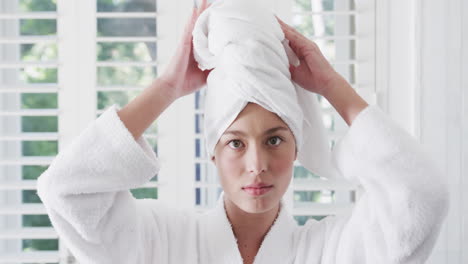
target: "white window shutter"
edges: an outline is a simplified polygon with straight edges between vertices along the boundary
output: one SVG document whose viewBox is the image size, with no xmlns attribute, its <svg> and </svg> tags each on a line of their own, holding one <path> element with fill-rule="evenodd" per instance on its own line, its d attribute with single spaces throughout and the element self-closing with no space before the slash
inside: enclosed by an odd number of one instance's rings
<svg viewBox="0 0 468 264">
<path fill-rule="evenodd" d="M 51 226 L 24 226 L 25 217 L 41 217 L 40 224 L 49 221 L 45 209 L 39 199 L 27 204 L 23 199 L 36 199 L 36 179 L 24 179 L 24 171 L 33 166 L 41 166 L 44 171 L 58 152 L 65 148 L 93 121 L 104 111 L 114 103 L 122 107 L 132 99 L 156 77 L 159 56 L 167 63 L 167 54 L 172 54 L 176 40 L 173 22 L 181 23 L 174 19 L 167 19 L 177 12 L 177 1 L 165 1 L 158 7 L 156 0 L 138 1 L 105 1 L 101 0 L 87 1 L 47 0 L 19 1 L 1 1 L 0 6 L 0 263 L 46 262 L 51 263 L 74 263 L 74 259 Z M 53 107 L 23 108 L 21 100 L 25 95 L 56 96 Z M 23 132 L 22 126 L 32 126 L 29 117 L 43 118 L 43 116 L 55 118 L 55 130 Z M 159 181 L 155 178 L 140 188 L 131 190 L 135 198 L 154 198 L 158 197 Z M 32 27 L 31 32 L 22 33 L 22 22 L 34 20 L 46 20 L 54 22 L 53 32 L 41 32 L 45 27 Z M 49 150 L 49 155 L 23 155 L 25 150 L 32 142 L 37 142 L 55 150 Z M 143 135 L 157 152 L 158 128 L 156 121 Z M 32 44 L 41 56 L 25 56 L 22 51 L 24 44 Z M 53 69 L 53 81 L 43 83 L 43 69 Z M 59 244 L 52 250 L 36 250 L 48 246 L 37 239 L 49 239 L 48 243 Z M 22 11 L 22 9 L 46 5 L 47 10 Z M 170 134 L 162 140 L 171 143 L 179 136 Z M 55 51 L 51 53 L 44 45 L 54 45 Z M 21 80 L 27 76 L 41 83 Z M 159 13 L 161 7 L 163 20 L 158 25 Z M 159 30 L 165 36 L 159 44 Z M 168 172 L 165 178 L 171 180 Z M 37 172 L 30 177 L 38 177 Z M 43 123 L 52 122 L 46 119 Z"/>
<path fill-rule="evenodd" d="M 30 13 L 21 1 L 1 1 L 0 6 L 0 165 L 0 263 L 15 263 L 36 261 L 45 262 L 58 262 L 58 255 L 56 250 L 50 250 L 26 251 L 41 239 L 46 239 L 51 247 L 57 249 L 57 234 L 51 226 L 34 226 L 34 218 L 46 218 L 44 207 L 38 202 L 35 193 L 35 180 L 31 179 L 48 164 L 54 158 L 49 154 L 57 152 L 58 142 L 58 135 L 56 127 L 46 131 L 36 132 L 44 129 L 30 126 L 32 122 L 38 123 L 41 119 L 45 123 L 51 122 L 56 126 L 58 112 L 56 108 L 58 87 L 57 77 L 58 59 L 56 55 L 57 47 L 57 39 L 56 28 L 57 14 L 55 6 L 51 3 L 48 8 Z M 34 24 L 42 25 L 46 32 L 35 32 Z M 36 150 L 40 147 L 50 149 L 42 155 L 32 150 Z M 50 103 L 41 105 L 37 104 L 40 98 L 47 98 Z M 44 84 L 45 76 L 50 76 L 51 81 Z M 38 59 L 36 55 L 41 53 L 48 54 Z M 37 171 L 34 176 L 29 171 Z"/>
<path fill-rule="evenodd" d="M 285 13 L 288 22 L 302 33 L 317 43 L 324 54 L 334 67 L 369 104 L 375 104 L 375 39 L 375 25 L 374 21 L 375 11 L 375 2 L 371 0 L 356 1 L 348 0 L 323 1 L 319 0 L 294 0 L 293 5 L 293 12 L 289 16 Z M 356 186 L 344 180 L 326 180 L 318 175 L 304 179 L 297 178 L 297 171 L 305 170 L 299 163 L 295 171 L 295 177 L 291 187 L 294 193 L 293 198 L 293 213 L 299 224 L 304 224 L 307 219 L 312 218 L 319 220 L 327 216 L 347 211 L 352 209 L 362 190 L 360 186 Z M 348 126 L 337 112 L 325 98 L 318 96 L 323 108 L 323 120 L 329 134 L 331 148 L 346 133 Z"/>
</svg>

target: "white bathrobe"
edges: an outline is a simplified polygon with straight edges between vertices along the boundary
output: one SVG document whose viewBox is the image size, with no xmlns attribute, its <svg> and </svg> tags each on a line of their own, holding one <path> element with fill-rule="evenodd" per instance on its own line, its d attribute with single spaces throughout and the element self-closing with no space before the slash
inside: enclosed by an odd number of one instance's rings
<svg viewBox="0 0 468 264">
<path fill-rule="evenodd" d="M 243 263 L 229 222 L 225 214 L 222 197 L 218 201 L 216 207 L 204 214 L 167 207 L 160 200 L 148 199 L 135 200 L 128 189 L 139 187 L 149 181 L 159 171 L 161 164 L 146 140 L 141 136 L 136 142 L 117 115 L 118 105 L 113 105 L 83 131 L 65 150 L 60 152 L 51 165 L 38 179 L 38 193 L 58 234 L 80 263 L 155 263 L 194 264 Z M 340 263 L 345 264 L 424 263 L 434 246 L 449 207 L 447 179 L 415 139 L 398 126 L 376 106 L 369 106 L 358 115 L 343 138 L 338 141 L 332 152 L 333 160 L 340 172 L 349 180 L 359 182 L 365 191 L 350 213 L 329 216 L 320 221 L 309 219 L 304 226 L 299 227 L 282 199 L 280 213 L 264 240 L 255 258 L 255 264 L 290 263 Z"/>
</svg>

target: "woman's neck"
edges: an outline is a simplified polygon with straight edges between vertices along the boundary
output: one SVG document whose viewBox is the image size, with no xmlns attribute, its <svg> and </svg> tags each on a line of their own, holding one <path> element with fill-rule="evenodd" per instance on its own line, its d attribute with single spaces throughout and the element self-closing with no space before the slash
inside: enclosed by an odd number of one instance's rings
<svg viewBox="0 0 468 264">
<path fill-rule="evenodd" d="M 232 226 L 232 228 L 237 240 L 243 241 L 248 243 L 262 241 L 264 237 L 271 227 L 277 217 L 279 213 L 280 207 L 279 203 L 272 209 L 268 211 L 261 213 L 248 213 L 241 209 L 231 201 L 225 197 L 224 200 L 224 204 L 227 216 Z"/>
</svg>

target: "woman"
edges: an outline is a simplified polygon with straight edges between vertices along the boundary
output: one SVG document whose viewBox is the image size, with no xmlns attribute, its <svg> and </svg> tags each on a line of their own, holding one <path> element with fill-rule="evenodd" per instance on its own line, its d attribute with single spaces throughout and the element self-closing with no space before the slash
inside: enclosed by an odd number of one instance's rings
<svg viewBox="0 0 468 264">
<path fill-rule="evenodd" d="M 254 103 L 249 103 L 224 132 L 216 145 L 213 160 L 218 169 L 223 193 L 215 209 L 201 215 L 168 207 L 156 200 L 135 200 L 128 190 L 140 186 L 149 181 L 160 168 L 159 161 L 146 141 L 141 135 L 160 114 L 176 99 L 197 91 L 205 84 L 209 71 L 199 70 L 193 55 L 191 32 L 199 15 L 209 6 L 205 0 L 199 9 L 195 8 L 185 30 L 181 44 L 167 69 L 140 95 L 120 110 L 115 104 L 87 127 L 71 146 L 59 154 L 49 168 L 38 180 L 38 193 L 46 208 L 54 227 L 80 263 L 371 263 L 423 263 L 428 257 L 434 245 L 448 209 L 448 197 L 447 188 L 442 176 L 414 139 L 407 134 L 376 108 L 369 106 L 329 64 L 316 45 L 279 19 L 282 29 L 292 48 L 301 61 L 299 66 L 290 68 L 292 79 L 308 91 L 322 95 L 330 102 L 351 128 L 336 147 L 335 158 L 342 173 L 360 181 L 366 191 L 351 214 L 329 217 L 321 221 L 310 220 L 303 226 L 298 226 L 284 205 L 282 198 L 291 180 L 293 163 L 298 154 L 294 136 L 286 123 L 275 114 Z"/>
</svg>

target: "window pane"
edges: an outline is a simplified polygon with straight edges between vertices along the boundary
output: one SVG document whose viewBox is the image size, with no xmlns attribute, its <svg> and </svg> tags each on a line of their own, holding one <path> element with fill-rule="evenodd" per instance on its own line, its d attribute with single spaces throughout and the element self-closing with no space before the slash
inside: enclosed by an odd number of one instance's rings
<svg viewBox="0 0 468 264">
<path fill-rule="evenodd" d="M 97 8 L 98 12 L 156 12 L 157 9 L 156 0 L 101 0 L 97 0 Z"/>
<path fill-rule="evenodd" d="M 344 14 L 324 14 L 304 15 L 300 14 L 293 17 L 292 24 L 299 32 L 307 37 L 324 36 L 331 36 L 336 35 L 336 20 L 340 19 L 341 21 L 346 20 L 347 27 L 346 28 L 345 33 L 349 35 L 355 34 L 355 22 L 354 15 Z M 344 34 L 343 30 L 341 30 L 340 34 Z"/>
<path fill-rule="evenodd" d="M 156 155 L 158 156 L 158 148 L 157 139 L 151 138 L 146 138 L 146 133 L 154 134 L 149 132 L 148 133 L 149 129 L 147 129 L 144 133 L 144 135 L 149 144 L 152 148 Z M 157 127 L 157 125 L 153 125 L 152 127 Z"/>
<path fill-rule="evenodd" d="M 328 216 L 326 215 L 301 215 L 299 216 L 298 215 L 294 216 L 295 219 L 299 225 L 303 225 L 310 219 L 314 219 L 318 221 L 322 220 L 324 218 Z"/>
<path fill-rule="evenodd" d="M 157 75 L 157 71 L 156 67 L 142 67 L 125 66 L 121 67 L 97 67 L 97 80 L 99 86 L 120 85 L 124 85 L 147 86 L 155 79 Z"/>
<path fill-rule="evenodd" d="M 21 69 L 19 73 L 19 80 L 20 82 L 25 84 L 42 83 L 57 83 L 58 78 L 57 77 L 57 73 L 58 73 L 56 68 L 50 68 L 30 67 L 26 67 L 22 69 Z M 15 71 L 11 70 L 7 70 L 6 69 L 7 75 L 9 71 L 10 73 L 16 75 L 16 69 Z"/>
<path fill-rule="evenodd" d="M 295 204 L 300 205 L 307 203 L 335 204 L 348 204 L 355 201 L 355 190 L 318 190 L 316 191 L 294 191 L 294 200 Z"/>
<path fill-rule="evenodd" d="M 25 180 L 36 180 L 48 167 L 49 166 L 30 165 L 23 165 L 22 168 L 22 179 Z"/>
<path fill-rule="evenodd" d="M 48 11 L 48 12 L 52 11 L 56 11 L 56 0 L 18 0 L 19 6 L 20 11 L 25 12 L 41 11 L 42 12 Z"/>
<path fill-rule="evenodd" d="M 56 116 L 22 116 L 21 119 L 22 128 L 21 131 L 24 132 L 57 132 L 58 130 L 58 117 Z"/>
<path fill-rule="evenodd" d="M 112 42 L 97 43 L 97 60 L 100 61 L 151 61 L 155 60 L 156 56 L 157 48 L 157 44 L 152 42 L 136 42 L 132 43 Z"/>
<path fill-rule="evenodd" d="M 222 192 L 222 188 L 219 186 L 212 186 L 214 187 L 209 187 L 195 188 L 195 193 L 194 191 L 195 197 L 195 201 L 197 206 L 208 207 L 212 207 L 218 199 L 221 192 Z"/>
<path fill-rule="evenodd" d="M 1 44 L 1 49 L 4 49 L 6 51 L 17 52 L 20 54 L 14 59 L 18 61 L 31 62 L 48 62 L 57 60 L 57 45 L 54 43 L 36 43 L 32 44 Z"/>
<path fill-rule="evenodd" d="M 205 183 L 212 183 L 219 184 L 219 179 L 216 166 L 211 161 L 207 161 L 207 162 L 200 163 L 196 163 L 195 168 L 195 169 L 200 171 L 200 176 L 199 174 L 198 180 Z"/>
<path fill-rule="evenodd" d="M 22 226 L 25 227 L 52 227 L 52 225 L 48 215 L 22 215 Z"/>
<path fill-rule="evenodd" d="M 295 191 L 294 194 L 294 201 L 298 201 L 303 202 L 307 201 L 308 202 L 329 203 L 334 199 L 332 199 L 334 191 Z"/>
<path fill-rule="evenodd" d="M 39 197 L 37 194 L 36 190 L 23 190 L 22 193 L 22 202 L 25 203 L 42 203 L 41 199 Z"/>
<path fill-rule="evenodd" d="M 57 29 L 57 24 L 55 19 L 20 19 L 20 35 L 26 36 L 37 35 L 43 36 L 50 35 L 56 35 Z"/>
<path fill-rule="evenodd" d="M 195 114 L 195 133 L 198 134 L 203 135 L 203 130 L 204 114 Z"/>
<path fill-rule="evenodd" d="M 337 0 L 339 1 L 331 0 L 314 1 L 308 0 L 295 0 L 294 6 L 293 7 L 293 11 L 315 11 L 313 12 L 322 11 L 331 11 L 335 10 L 335 2 L 345 2 L 349 3 L 350 7 L 350 10 L 352 10 L 354 5 L 352 0 Z M 314 4 L 312 7 L 312 3 Z"/>
<path fill-rule="evenodd" d="M 113 92 L 98 92 L 98 109 L 104 109 L 114 104 L 118 104 L 121 107 L 125 106 L 128 102 L 135 98 L 140 92 L 138 91 L 132 91 L 124 92 L 117 91 Z"/>
<path fill-rule="evenodd" d="M 303 167 L 301 166 L 295 166 L 294 169 L 294 179 L 317 179 L 321 178 L 319 176 L 314 174 Z"/>
<path fill-rule="evenodd" d="M 48 250 L 46 251 L 53 250 L 58 250 L 58 239 L 23 239 L 22 241 L 22 245 L 23 251 L 41 251 Z"/>
<path fill-rule="evenodd" d="M 58 107 L 58 100 L 57 93 L 22 93 L 21 95 L 22 109 L 57 109 Z"/>
<path fill-rule="evenodd" d="M 122 36 L 135 37 L 139 36 L 141 37 L 156 36 L 156 19 L 150 18 L 98 18 L 97 21 L 97 36 Z"/>
<path fill-rule="evenodd" d="M 25 156 L 53 156 L 57 155 L 58 151 L 58 142 L 56 141 L 22 141 L 22 155 Z"/>
<path fill-rule="evenodd" d="M 147 198 L 157 199 L 158 195 L 158 191 L 157 188 L 139 188 L 137 189 L 132 189 L 130 190 L 132 194 L 136 199 L 140 199 Z"/>
</svg>

